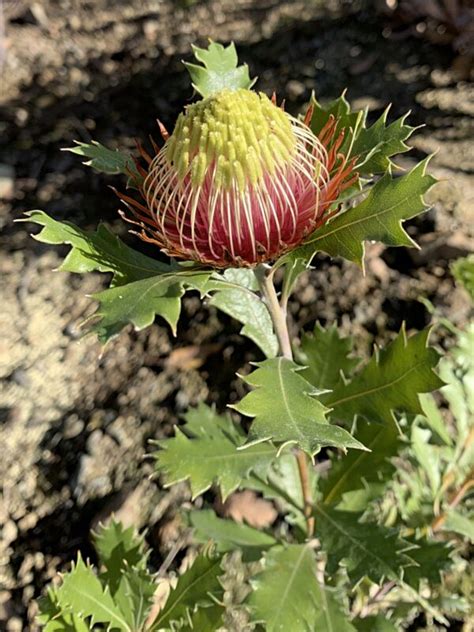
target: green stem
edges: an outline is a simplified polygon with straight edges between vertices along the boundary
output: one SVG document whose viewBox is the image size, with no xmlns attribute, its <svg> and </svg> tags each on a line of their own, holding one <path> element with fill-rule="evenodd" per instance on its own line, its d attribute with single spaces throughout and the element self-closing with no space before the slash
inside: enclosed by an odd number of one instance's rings
<svg viewBox="0 0 474 632">
<path fill-rule="evenodd" d="M 293 358 L 291 343 L 287 325 L 286 312 L 281 306 L 279 302 L 273 281 L 273 270 L 263 264 L 259 264 L 255 269 L 255 274 L 265 303 L 269 311 L 279 344 L 281 355 L 286 358 L 292 360 Z"/>
<path fill-rule="evenodd" d="M 281 304 L 278 299 L 273 280 L 274 270 L 264 264 L 260 264 L 255 269 L 255 275 L 258 282 L 263 299 L 269 311 L 280 348 L 280 354 L 291 361 L 293 357 L 291 342 L 288 329 L 286 307 L 288 297 L 283 298 L 285 303 Z M 295 455 L 297 462 L 304 504 L 304 513 L 306 521 L 308 538 L 313 536 L 315 523 L 313 513 L 313 502 L 307 455 L 302 450 L 298 450 Z"/>
</svg>

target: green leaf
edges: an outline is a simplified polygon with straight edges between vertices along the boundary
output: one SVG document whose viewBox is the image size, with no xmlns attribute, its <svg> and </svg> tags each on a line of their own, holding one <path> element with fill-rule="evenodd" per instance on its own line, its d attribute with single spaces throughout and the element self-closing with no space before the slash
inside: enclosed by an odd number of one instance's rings
<svg viewBox="0 0 474 632">
<path fill-rule="evenodd" d="M 443 530 L 456 533 L 466 538 L 474 543 L 474 522 L 473 517 L 469 518 L 456 511 L 452 510 L 448 514 L 443 526 Z"/>
<path fill-rule="evenodd" d="M 344 429 L 329 424 L 326 418 L 327 410 L 316 397 L 322 393 L 299 375 L 300 367 L 290 360 L 279 357 L 255 364 L 258 368 L 248 376 L 244 377 L 244 381 L 255 389 L 243 398 L 239 404 L 232 407 L 242 414 L 254 418 L 249 434 L 249 443 L 261 442 L 271 439 L 277 442 L 295 443 L 311 455 L 318 451 L 321 446 L 329 446 L 347 448 L 366 449 Z"/>
<path fill-rule="evenodd" d="M 189 617 L 189 621 L 184 626 L 179 628 L 179 632 L 214 632 L 218 630 L 222 630 L 222 618 L 225 610 L 223 605 L 216 603 L 211 606 L 205 607 L 201 607 Z"/>
<path fill-rule="evenodd" d="M 405 582 L 416 590 L 420 588 L 420 582 L 424 580 L 431 588 L 441 583 L 442 572 L 452 565 L 451 552 L 451 548 L 445 542 L 431 542 L 427 540 L 414 540 L 412 541 L 416 548 L 411 549 L 409 554 L 413 564 L 405 568 L 403 572 L 403 578 Z"/>
<path fill-rule="evenodd" d="M 175 267 L 150 258 L 133 249 L 126 245 L 103 224 L 99 225 L 96 232 L 87 232 L 68 222 L 60 222 L 55 220 L 42 211 L 37 210 L 26 213 L 27 219 L 20 220 L 35 223 L 43 227 L 41 231 L 33 237 L 39 242 L 55 245 L 66 244 L 72 246 L 70 251 L 58 269 L 81 274 L 93 271 L 114 273 L 112 285 L 116 286 L 156 275 L 173 271 Z"/>
<path fill-rule="evenodd" d="M 172 590 L 167 600 L 150 629 L 153 631 L 171 627 L 172 623 L 178 624 L 189 620 L 198 609 L 204 607 L 212 607 L 223 596 L 223 589 L 218 578 L 223 574 L 221 567 L 221 557 L 209 555 L 202 553 L 196 559 L 191 567 L 179 577 L 176 587 Z"/>
<path fill-rule="evenodd" d="M 100 320 L 91 327 L 102 342 L 106 342 L 120 332 L 127 324 L 132 323 L 137 332 L 153 324 L 156 315 L 160 315 L 170 326 L 175 336 L 181 309 L 181 298 L 184 293 L 182 285 L 176 282 L 174 275 L 164 275 L 157 277 L 152 277 L 117 287 L 111 288 L 95 294 L 91 296 L 100 303 L 94 317 Z"/>
<path fill-rule="evenodd" d="M 251 581 L 253 590 L 246 603 L 250 609 L 253 622 L 264 622 L 266 632 L 309 632 L 313 630 L 320 632 L 351 632 L 353 628 L 346 619 L 335 599 L 333 592 L 319 584 L 316 577 L 316 565 L 313 550 L 307 545 L 292 544 L 286 547 L 276 546 L 264 555 L 264 570 Z"/>
<path fill-rule="evenodd" d="M 361 514 L 336 510 L 320 504 L 315 507 L 316 529 L 321 545 L 327 556 L 327 571 L 331 576 L 336 573 L 341 565 L 345 568 L 352 584 L 356 584 L 366 576 L 376 583 L 380 583 L 387 579 L 398 581 L 401 576 L 402 569 L 412 563 L 405 553 L 414 547 L 406 541 L 401 539 L 396 532 L 373 523 L 360 523 Z"/>
<path fill-rule="evenodd" d="M 360 360 L 348 357 L 352 350 L 352 338 L 344 338 L 339 335 L 337 327 L 334 325 L 326 330 L 317 322 L 312 334 L 305 333 L 301 339 L 301 346 L 297 353 L 297 362 L 306 367 L 300 374 L 318 389 L 331 389 L 341 380 L 341 373 L 347 378 Z"/>
<path fill-rule="evenodd" d="M 331 418 L 350 423 L 355 419 L 360 417 L 370 422 L 378 422 L 389 423 L 393 418 L 394 411 L 401 411 L 411 414 L 421 414 L 422 410 L 418 395 L 441 387 L 443 383 L 433 370 L 439 359 L 439 354 L 432 348 L 428 346 L 429 328 L 408 338 L 403 327 L 398 337 L 383 350 L 376 350 L 369 363 L 347 384 L 341 383 L 328 395 L 323 398 L 325 405 L 332 408 Z"/>
<path fill-rule="evenodd" d="M 84 165 L 89 166 L 97 171 L 108 174 L 113 175 L 121 173 L 130 177 L 134 180 L 141 182 L 142 178 L 137 169 L 134 161 L 131 155 L 120 152 L 117 150 L 110 150 L 96 141 L 92 141 L 90 144 L 74 141 L 76 146 L 69 148 L 64 148 L 63 151 L 68 151 L 89 159 L 83 162 Z"/>
<path fill-rule="evenodd" d="M 246 336 L 250 339 L 262 350 L 266 357 L 270 358 L 275 357 L 278 351 L 278 342 L 273 330 L 272 320 L 266 306 L 260 297 L 247 288 L 237 288 L 235 289 L 228 289 L 216 292 L 209 301 L 209 304 L 219 309 L 240 322 L 244 325 L 241 331 L 242 335 Z"/>
<path fill-rule="evenodd" d="M 336 461 L 333 457 L 328 477 L 319 481 L 319 488 L 322 493 L 324 504 L 337 504 L 345 495 L 345 510 L 349 509 L 347 494 L 365 488 L 374 483 L 387 481 L 394 467 L 389 459 L 395 456 L 403 445 L 397 425 L 393 419 L 384 425 L 376 424 L 370 424 L 361 420 L 358 422 L 355 437 L 371 451 L 369 452 L 351 452 Z"/>
<path fill-rule="evenodd" d="M 49 587 L 45 596 L 38 600 L 39 614 L 36 619 L 44 632 L 89 632 L 90 629 L 86 622 L 77 614 L 62 611 L 57 599 L 57 589 Z"/>
<path fill-rule="evenodd" d="M 194 56 L 202 65 L 183 62 L 191 76 L 193 87 L 202 97 L 206 98 L 224 89 L 234 90 L 243 89 L 250 89 L 255 81 L 250 79 L 247 63 L 239 67 L 237 53 L 233 42 L 226 47 L 210 40 L 209 48 L 205 49 L 192 45 Z"/>
<path fill-rule="evenodd" d="M 224 499 L 228 497 L 254 469 L 264 473 L 276 456 L 276 448 L 270 444 L 257 445 L 241 450 L 246 438 L 244 433 L 226 416 L 219 415 L 213 410 L 201 404 L 199 407 L 188 412 L 185 416 L 187 423 L 183 428 L 176 427 L 176 437 L 159 441 L 158 444 L 162 449 L 155 453 L 157 469 L 163 474 L 167 487 L 184 480 L 189 480 L 193 499 L 211 487 L 214 483 L 218 484 Z"/>
<path fill-rule="evenodd" d="M 390 107 L 386 109 L 376 122 L 370 128 L 366 127 L 367 109 L 353 113 L 344 93 L 338 98 L 324 107 L 313 97 L 312 101 L 313 113 L 310 125 L 315 135 L 319 134 L 331 115 L 335 117 L 338 122 L 333 139 L 333 143 L 343 130 L 345 135 L 344 141 L 339 151 L 349 158 L 354 156 L 358 158 L 355 169 L 363 176 L 384 172 L 392 167 L 391 157 L 409 150 L 409 146 L 405 142 L 411 135 L 416 128 L 405 124 L 408 114 L 387 125 L 387 117 Z"/>
<path fill-rule="evenodd" d="M 464 258 L 457 259 L 451 266 L 451 270 L 457 281 L 463 285 L 466 290 L 470 295 L 472 300 L 474 300 L 474 253 Z"/>
<path fill-rule="evenodd" d="M 126 618 L 132 630 L 141 630 L 149 614 L 152 607 L 157 586 L 153 578 L 145 569 L 135 568 L 126 568 L 127 564 L 124 564 L 125 569 L 122 573 L 119 585 L 114 595 L 114 599 Z"/>
<path fill-rule="evenodd" d="M 74 612 L 84 618 L 90 618 L 92 626 L 102 623 L 112 628 L 122 631 L 131 632 L 131 628 L 123 614 L 114 601 L 108 590 L 103 588 L 99 580 L 90 566 L 86 566 L 79 554 L 76 564 L 71 571 L 64 576 L 62 585 L 57 590 L 57 601 L 61 609 Z"/>
<path fill-rule="evenodd" d="M 139 536 L 133 527 L 126 528 L 119 522 L 112 520 L 109 524 L 100 526 L 97 532 L 93 535 L 94 543 L 100 562 L 107 569 L 101 575 L 101 579 L 107 584 L 113 596 L 114 595 L 120 583 L 123 571 L 131 567 L 135 567 L 145 569 L 147 557 L 145 550 L 143 537 Z"/>
<path fill-rule="evenodd" d="M 402 221 L 412 218 L 425 211 L 427 207 L 422 197 L 436 181 L 432 176 L 426 174 L 427 159 L 415 167 L 411 172 L 394 180 L 388 173 L 384 175 L 370 191 L 365 199 L 354 207 L 335 216 L 333 220 L 314 232 L 304 244 L 285 256 L 284 260 L 304 259 L 309 263 L 318 251 L 322 251 L 333 257 L 340 256 L 363 266 L 365 241 L 379 241 L 389 246 L 417 246 L 402 226 Z"/>
<path fill-rule="evenodd" d="M 388 107 L 376 122 L 369 128 L 362 126 L 353 143 L 351 156 L 359 156 L 355 168 L 361 175 L 369 175 L 384 172 L 392 168 L 393 164 L 391 157 L 411 150 L 405 142 L 412 134 L 415 128 L 405 124 L 408 113 L 387 126 L 387 117 L 390 107 Z"/>
<path fill-rule="evenodd" d="M 239 524 L 231 520 L 221 519 L 211 510 L 192 511 L 189 515 L 190 524 L 194 529 L 194 539 L 198 542 L 204 544 L 210 541 L 215 542 L 217 551 L 223 553 L 229 552 L 237 549 L 241 551 L 244 562 L 254 561 L 260 558 L 263 551 L 277 544 L 274 537 L 244 524 Z"/>
<path fill-rule="evenodd" d="M 183 270 L 139 280 L 122 286 L 110 288 L 91 296 L 100 303 L 92 318 L 99 319 L 92 327 L 101 341 L 105 342 L 120 332 L 128 323 L 132 323 L 137 331 L 144 329 L 153 323 L 157 314 L 167 321 L 175 335 L 181 308 L 181 298 L 186 289 L 195 289 L 204 291 L 212 272 L 208 271 L 191 271 Z"/>
</svg>

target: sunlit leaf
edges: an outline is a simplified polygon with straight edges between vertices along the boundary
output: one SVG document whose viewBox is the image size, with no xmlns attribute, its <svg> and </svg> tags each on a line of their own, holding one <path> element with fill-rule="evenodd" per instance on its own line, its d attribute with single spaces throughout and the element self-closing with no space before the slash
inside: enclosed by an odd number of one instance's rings
<svg viewBox="0 0 474 632">
<path fill-rule="evenodd" d="M 466 290 L 474 301 L 474 254 L 472 254 L 467 257 L 457 259 L 451 266 L 451 270 L 457 281 L 463 285 Z"/>
<path fill-rule="evenodd" d="M 132 631 L 124 615 L 116 604 L 107 588 L 105 590 L 91 567 L 86 565 L 80 556 L 71 571 L 64 576 L 62 585 L 57 590 L 57 600 L 60 607 L 65 610 L 77 613 L 84 618 L 90 618 L 92 625 L 101 624 L 126 632 Z"/>
<path fill-rule="evenodd" d="M 364 200 L 352 208 L 339 214 L 321 228 L 315 231 L 304 244 L 284 257 L 284 261 L 301 258 L 309 263 L 319 250 L 333 257 L 340 256 L 363 266 L 365 241 L 379 241 L 389 246 L 403 246 L 414 247 L 415 243 L 402 226 L 403 221 L 414 217 L 425 211 L 427 207 L 422 197 L 436 181 L 432 176 L 426 174 L 427 159 L 417 165 L 410 173 L 398 178 L 393 178 L 387 173 L 375 184 Z"/>
<path fill-rule="evenodd" d="M 76 145 L 72 147 L 63 149 L 63 151 L 68 151 L 89 159 L 83 162 L 83 164 L 91 167 L 97 171 L 113 175 L 120 173 L 132 177 L 135 181 L 141 182 L 142 178 L 137 170 L 135 163 L 131 155 L 115 150 L 110 150 L 95 140 L 90 143 L 84 143 L 76 141 Z"/>
<path fill-rule="evenodd" d="M 371 422 L 382 422 L 389 423 L 393 418 L 394 411 L 402 411 L 406 413 L 417 414 L 423 413 L 418 395 L 441 387 L 444 383 L 433 371 L 439 360 L 439 355 L 433 348 L 428 346 L 429 329 L 427 329 L 408 338 L 403 327 L 397 338 L 383 350 L 376 350 L 369 363 L 346 384 L 342 382 L 329 394 L 323 400 L 326 406 L 332 408 L 331 416 L 336 420 L 350 422 L 359 417 Z"/>
<path fill-rule="evenodd" d="M 317 398 L 322 393 L 298 374 L 302 367 L 287 359 L 280 357 L 256 363 L 257 369 L 242 379 L 255 389 L 244 397 L 239 404 L 233 407 L 239 412 L 254 419 L 249 432 L 249 442 L 258 442 L 271 439 L 282 443 L 293 442 L 312 455 L 322 446 L 363 449 L 363 445 L 342 428 L 329 424 L 326 417 L 328 411 Z"/>
<path fill-rule="evenodd" d="M 185 62 L 186 67 L 191 76 L 194 89 L 205 98 L 224 89 L 234 90 L 241 89 L 250 89 L 254 82 L 250 78 L 247 64 L 238 65 L 238 56 L 233 42 L 226 47 L 218 43 L 211 41 L 207 49 L 203 49 L 193 45 L 192 47 L 195 59 L 203 65 Z"/>
</svg>

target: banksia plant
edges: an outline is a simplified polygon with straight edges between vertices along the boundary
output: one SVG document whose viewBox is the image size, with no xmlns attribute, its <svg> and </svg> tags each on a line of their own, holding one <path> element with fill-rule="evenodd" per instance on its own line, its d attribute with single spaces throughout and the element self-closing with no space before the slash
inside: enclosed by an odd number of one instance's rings
<svg viewBox="0 0 474 632">
<path fill-rule="evenodd" d="M 236 570 L 245 627 L 275 632 L 399 630 L 420 613 L 443 626 L 454 614 L 454 596 L 443 606 L 441 572 L 453 567 L 451 540 L 471 531 L 460 499 L 472 488 L 472 424 L 464 412 L 448 433 L 430 392 L 444 386 L 437 372 L 439 354 L 429 344 L 429 329 L 408 334 L 404 326 L 385 349 L 376 349 L 368 362 L 353 356 L 352 339 L 342 337 L 335 326 L 320 327 L 291 339 L 287 319 L 287 303 L 297 280 L 319 251 L 363 265 L 365 241 L 378 241 L 388 246 L 416 246 L 402 222 L 426 210 L 423 196 L 434 183 L 425 160 L 397 178 L 393 156 L 409 149 L 405 142 L 413 131 L 404 117 L 387 124 L 388 109 L 369 127 L 366 111 L 353 112 L 344 95 L 323 107 L 314 97 L 300 118 L 292 116 L 272 98 L 253 90 L 247 66 L 239 66 L 235 48 L 211 43 L 207 49 L 193 48 L 198 64 L 187 64 L 198 99 L 180 114 L 170 135 L 161 124 L 163 142 L 148 151 L 138 142 L 138 156 L 107 149 L 98 143 L 78 144 L 72 151 L 89 159 L 87 164 L 104 173 L 127 175 L 129 191 L 118 194 L 127 207 L 122 215 L 142 239 L 158 246 L 150 257 L 131 248 L 103 225 L 89 233 L 70 223 L 56 221 L 40 210 L 29 212 L 27 220 L 40 225 L 39 241 L 72 246 L 60 269 L 78 273 L 96 271 L 113 273 L 109 288 L 93 296 L 99 307 L 88 324 L 105 344 L 130 323 L 138 330 L 150 326 L 159 315 L 176 331 L 184 292 L 197 290 L 211 305 L 237 319 L 263 359 L 242 374 L 246 395 L 232 407 L 232 417 L 203 404 L 188 411 L 172 437 L 160 434 L 153 457 L 164 487 L 187 480 L 191 501 L 207 492 L 198 509 L 185 513 L 196 546 L 204 545 L 195 561 L 173 585 L 163 606 L 153 600 L 165 571 L 153 576 L 142 538 L 114 523 L 96 535 L 100 571 L 80 558 L 42 603 L 40 620 L 47 630 L 113 629 L 122 631 L 233 630 L 222 585 L 229 586 L 229 572 Z M 214 492 L 223 502 L 237 490 L 254 490 L 278 505 L 278 526 L 265 532 L 218 517 L 208 499 Z M 458 400 L 472 376 L 459 377 L 444 364 L 444 381 L 458 380 L 455 392 Z M 242 568 L 224 557 L 239 550 Z M 407 471 L 411 487 L 409 502 L 404 503 Z M 315 454 L 323 463 L 318 476 L 314 467 Z M 461 613 L 464 603 L 460 596 L 456 606 Z M 418 476 L 411 470 L 419 460 Z M 153 256 L 161 251 L 171 259 Z M 245 588 L 241 578 L 251 575 Z"/>
<path fill-rule="evenodd" d="M 251 266 L 274 259 L 298 245 L 328 218 L 331 205 L 358 177 L 353 171 L 354 160 L 337 155 L 337 148 L 342 141 L 343 133 L 331 149 L 321 141 L 329 141 L 336 128 L 334 119 L 329 120 L 319 139 L 310 129 L 311 109 L 303 122 L 291 116 L 265 95 L 242 88 L 235 90 L 224 89 L 191 106 L 180 116 L 171 137 L 163 129 L 164 145 L 152 160 L 142 148 L 141 153 L 149 168 L 141 171 L 144 180 L 140 186 L 143 203 L 121 196 L 135 217 L 129 221 L 139 221 L 142 239 L 155 243 L 169 255 L 219 267 Z"/>
</svg>

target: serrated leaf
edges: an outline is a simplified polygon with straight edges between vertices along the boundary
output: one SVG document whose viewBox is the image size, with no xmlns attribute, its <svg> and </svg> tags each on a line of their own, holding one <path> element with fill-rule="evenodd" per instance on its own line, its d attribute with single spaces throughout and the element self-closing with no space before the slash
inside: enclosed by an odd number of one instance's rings
<svg viewBox="0 0 474 632">
<path fill-rule="evenodd" d="M 345 509 L 349 510 L 348 494 L 357 490 L 363 489 L 374 483 L 386 481 L 394 467 L 390 461 L 398 452 L 402 445 L 398 428 L 392 418 L 388 423 L 382 425 L 369 423 L 362 421 L 358 422 L 355 437 L 371 451 L 369 452 L 350 452 L 337 460 L 333 457 L 331 468 L 328 477 L 319 481 L 319 488 L 323 496 L 323 503 L 328 504 L 337 504 L 345 496 Z"/>
<path fill-rule="evenodd" d="M 224 89 L 234 90 L 241 89 L 250 89 L 254 82 L 250 78 L 247 64 L 238 66 L 237 53 L 233 42 L 226 47 L 211 40 L 208 48 L 204 49 L 192 46 L 194 56 L 202 65 L 183 62 L 191 76 L 193 88 L 205 98 Z"/>
<path fill-rule="evenodd" d="M 123 153 L 117 150 L 110 150 L 95 140 L 90 143 L 85 143 L 74 141 L 76 145 L 72 147 L 63 149 L 63 151 L 67 151 L 89 159 L 83 162 L 83 164 L 91 167 L 97 171 L 111 175 L 122 174 L 130 176 L 135 180 L 139 182 L 143 179 L 137 169 L 134 161 L 131 155 Z"/>
<path fill-rule="evenodd" d="M 307 545 L 292 544 L 285 547 L 279 546 L 273 548 L 264 555 L 264 570 L 251 581 L 253 590 L 246 602 L 250 609 L 253 622 L 264 622 L 266 632 L 310 632 L 314 630 L 321 632 L 349 632 L 354 630 L 343 614 L 334 597 L 333 592 L 319 584 L 316 577 L 316 564 L 313 550 Z"/>
<path fill-rule="evenodd" d="M 92 318 L 99 319 L 92 327 L 101 341 L 105 342 L 120 332 L 123 327 L 130 323 L 139 331 L 151 325 L 157 314 L 167 321 L 175 335 L 181 308 L 181 298 L 187 288 L 193 289 L 204 290 L 211 275 L 211 271 L 202 271 L 192 272 L 183 270 L 178 272 L 173 272 L 136 281 L 117 287 L 113 287 L 91 296 L 100 303 Z"/>
<path fill-rule="evenodd" d="M 153 604 L 155 592 L 157 586 L 152 576 L 144 568 L 128 567 L 125 562 L 119 584 L 114 595 L 114 600 L 120 608 L 132 630 L 141 630 L 147 618 Z"/>
<path fill-rule="evenodd" d="M 327 410 L 316 397 L 322 393 L 299 375 L 300 367 L 290 360 L 279 357 L 256 363 L 257 369 L 242 379 L 255 389 L 244 397 L 239 404 L 233 407 L 242 414 L 254 418 L 248 437 L 248 443 L 270 440 L 283 443 L 290 442 L 295 443 L 311 455 L 318 451 L 321 446 L 329 446 L 347 448 L 366 449 L 344 429 L 329 424 L 326 418 Z"/>
<path fill-rule="evenodd" d="M 362 175 L 369 175 L 384 172 L 392 167 L 391 157 L 407 151 L 411 148 L 405 142 L 412 134 L 415 128 L 405 124 L 408 114 L 387 125 L 387 116 L 390 108 L 387 108 L 375 123 L 369 128 L 362 126 L 352 145 L 351 155 L 358 157 L 355 169 Z"/>
<path fill-rule="evenodd" d="M 117 287 L 111 288 L 92 295 L 93 299 L 99 302 L 99 306 L 93 317 L 100 320 L 91 327 L 101 342 L 106 342 L 117 334 L 129 323 L 133 324 L 135 330 L 139 331 L 153 324 L 156 314 L 160 316 L 168 323 L 175 335 L 181 308 L 181 298 L 184 293 L 182 285 L 176 282 L 176 277 L 166 275 L 158 277 L 152 277 Z"/>
<path fill-rule="evenodd" d="M 297 362 L 306 368 L 301 371 L 301 375 L 318 389 L 331 389 L 341 380 L 341 373 L 347 378 L 360 361 L 349 356 L 352 350 L 352 339 L 341 337 L 335 324 L 326 330 L 317 322 L 311 334 L 305 333 L 301 339 L 301 346 L 297 353 Z"/>
<path fill-rule="evenodd" d="M 58 269 L 64 271 L 79 273 L 84 273 L 94 271 L 114 273 L 112 285 L 122 285 L 129 282 L 173 271 L 174 267 L 150 258 L 131 248 L 125 244 L 104 225 L 100 224 L 95 232 L 83 231 L 75 225 L 69 222 L 61 222 L 55 220 L 42 211 L 37 210 L 26 213 L 27 219 L 20 220 L 35 223 L 43 227 L 41 231 L 33 237 L 39 242 L 55 245 L 66 244 L 72 246 L 70 251 Z"/>
<path fill-rule="evenodd" d="M 432 587 L 441 583 L 442 572 L 446 570 L 452 563 L 450 546 L 443 542 L 431 542 L 427 540 L 413 540 L 413 544 L 417 547 L 410 550 L 409 555 L 412 561 L 412 565 L 406 567 L 403 572 L 403 580 L 417 591 L 422 580 L 426 581 L 430 587 Z"/>
<path fill-rule="evenodd" d="M 315 135 L 319 134 L 332 114 L 338 122 L 333 138 L 334 143 L 341 132 L 344 131 L 344 141 L 339 149 L 347 158 L 358 157 L 355 169 L 363 176 L 384 172 L 392 167 L 391 157 L 409 150 L 408 146 L 405 142 L 411 135 L 415 128 L 405 124 L 406 115 L 387 125 L 389 106 L 371 127 L 366 127 L 367 109 L 353 112 L 343 93 L 339 98 L 323 106 L 313 97 L 312 101 L 313 113 L 310 125 Z"/>
<path fill-rule="evenodd" d="M 227 498 L 254 469 L 263 473 L 276 456 L 276 448 L 269 443 L 253 446 L 244 450 L 237 449 L 245 443 L 245 434 L 226 416 L 219 415 L 203 404 L 194 410 L 188 412 L 185 416 L 187 423 L 182 430 L 177 426 L 175 437 L 157 442 L 162 449 L 155 453 L 157 469 L 163 474 L 167 486 L 172 485 L 184 480 L 189 480 L 193 498 L 203 493 L 215 483 L 219 485 L 223 499 Z"/>
<path fill-rule="evenodd" d="M 199 543 L 205 544 L 211 541 L 216 542 L 216 550 L 222 554 L 239 549 L 245 562 L 254 561 L 260 558 L 263 551 L 277 544 L 277 542 L 273 536 L 244 524 L 240 524 L 228 519 L 221 519 L 211 510 L 190 511 L 189 517 L 190 523 L 194 530 L 193 537 Z"/>
<path fill-rule="evenodd" d="M 468 539 L 474 543 L 474 518 L 469 518 L 456 511 L 452 510 L 448 512 L 443 528 L 443 530 L 456 533 Z"/>
<path fill-rule="evenodd" d="M 474 253 L 464 258 L 457 259 L 451 266 L 451 271 L 456 279 L 466 290 L 470 295 L 472 300 L 474 300 Z"/>
<path fill-rule="evenodd" d="M 373 523 L 361 523 L 361 514 L 333 509 L 321 504 L 315 507 L 314 512 L 316 520 L 316 531 L 321 543 L 321 547 L 327 555 L 327 571 L 330 575 L 334 575 L 341 565 L 345 568 L 352 584 L 356 584 L 366 576 L 376 583 L 381 583 L 385 579 L 400 580 L 402 568 L 411 564 L 411 560 L 405 553 L 414 547 L 402 538 L 394 531 Z"/>
<path fill-rule="evenodd" d="M 219 309 L 243 324 L 241 334 L 249 338 L 262 350 L 266 357 L 270 358 L 275 357 L 278 351 L 278 342 L 273 330 L 272 320 L 266 306 L 260 297 L 246 288 L 236 288 L 216 292 L 209 301 L 209 304 Z"/>
<path fill-rule="evenodd" d="M 45 632 L 89 632 L 90 629 L 86 622 L 77 614 L 69 612 L 62 612 L 57 600 L 57 589 L 49 587 L 45 596 L 38 600 L 39 613 L 35 620 L 41 625 L 41 629 Z"/>
<path fill-rule="evenodd" d="M 70 572 L 64 576 L 62 585 L 57 590 L 57 601 L 61 609 L 74 612 L 85 618 L 90 618 L 92 625 L 101 623 L 109 627 L 122 631 L 131 632 L 131 628 L 108 590 L 103 588 L 93 569 L 85 564 L 79 555 L 76 563 Z"/>
<path fill-rule="evenodd" d="M 423 412 L 417 394 L 432 391 L 442 386 L 443 382 L 433 371 L 439 360 L 439 355 L 433 348 L 428 346 L 429 328 L 408 338 L 403 327 L 397 338 L 384 349 L 375 352 L 368 364 L 347 384 L 342 383 L 335 387 L 333 391 L 323 399 L 325 405 L 332 408 L 331 418 L 350 423 L 359 417 L 371 422 L 389 423 L 393 418 L 394 411 L 401 411 L 411 414 L 419 414 Z"/>
<path fill-rule="evenodd" d="M 394 180 L 387 172 L 372 188 L 365 199 L 354 207 L 337 215 L 320 229 L 316 230 L 304 244 L 285 256 L 285 261 L 303 258 L 309 263 L 319 250 L 333 257 L 340 256 L 363 266 L 365 241 L 379 241 L 389 246 L 417 246 L 402 226 L 403 221 L 414 217 L 425 211 L 427 207 L 422 197 L 437 181 L 426 173 L 427 159 L 420 163 L 409 173 Z"/>
<path fill-rule="evenodd" d="M 171 591 L 167 600 L 150 629 L 152 631 L 168 628 L 173 624 L 186 623 L 200 607 L 212 607 L 223 596 L 223 589 L 218 578 L 222 575 L 221 562 L 222 557 L 209 555 L 202 553 L 196 559 L 189 569 L 179 577 L 176 587 Z"/>
<path fill-rule="evenodd" d="M 145 570 L 147 557 L 144 548 L 144 538 L 138 535 L 133 527 L 126 528 L 119 522 L 112 520 L 108 525 L 100 525 L 98 531 L 93 535 L 95 549 L 97 551 L 100 562 L 106 569 L 101 575 L 101 578 L 108 586 L 113 596 L 114 595 L 120 583 L 123 571 L 133 567 Z"/>
</svg>

